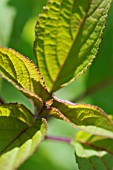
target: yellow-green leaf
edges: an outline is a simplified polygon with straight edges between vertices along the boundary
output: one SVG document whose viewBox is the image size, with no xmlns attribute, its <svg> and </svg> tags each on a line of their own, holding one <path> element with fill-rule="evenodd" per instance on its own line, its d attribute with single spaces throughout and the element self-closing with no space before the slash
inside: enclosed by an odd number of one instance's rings
<svg viewBox="0 0 113 170">
<path fill-rule="evenodd" d="M 96 106 L 94 106 L 87 104 L 76 104 L 66 101 L 57 99 L 55 96 L 54 99 L 50 109 L 48 110 L 48 114 L 49 114 L 55 117 L 63 120 L 71 124 L 76 127 L 84 130 L 94 134 L 104 135 L 104 133 L 105 133 L 113 138 L 113 123 L 112 119 L 110 119 L 104 111 Z"/>
<path fill-rule="evenodd" d="M 4 105 L 0 106 L 0 169 L 3 170 L 14 170 L 18 167 L 30 156 L 31 156 L 36 149 L 37 147 L 44 137 L 44 135 L 46 131 L 46 124 L 45 120 L 34 120 L 34 118 L 30 111 L 22 105 L 16 104 L 6 104 L 8 105 Z"/>
<path fill-rule="evenodd" d="M 35 31 L 36 36 L 35 40 L 34 49 L 35 54 L 38 61 L 38 66 L 41 73 L 46 83 L 47 87 L 50 92 L 55 91 L 69 82 L 75 79 L 86 70 L 89 65 L 91 64 L 97 53 L 101 39 L 102 34 L 109 8 L 110 8 L 110 4 L 113 0 L 84 0 L 80 1 L 76 0 L 49 0 L 40 17 L 36 25 Z"/>
<path fill-rule="evenodd" d="M 0 75 L 5 78 L 9 81 L 17 88 L 22 92 L 28 97 L 35 101 L 35 103 L 39 103 L 38 104 L 41 108 L 42 102 L 43 101 L 41 100 L 45 101 L 51 98 L 47 91 L 43 80 L 42 77 L 39 72 L 35 65 L 28 59 L 23 56 L 12 49 L 2 48 L 0 48 Z M 40 99 L 42 98 L 42 100 Z"/>
<path fill-rule="evenodd" d="M 110 137 L 106 137 L 106 134 L 102 134 L 104 135 L 102 136 L 93 135 L 83 131 L 79 131 L 76 135 L 74 139 L 75 141 L 79 142 L 84 145 L 86 146 L 90 146 L 96 150 L 103 150 L 113 154 L 113 139 L 109 136 Z"/>
<path fill-rule="evenodd" d="M 84 146 L 81 144 L 77 142 L 73 142 L 72 144 L 74 147 L 75 151 L 75 155 L 76 161 L 80 170 L 112 170 L 113 168 L 113 155 L 110 154 L 104 151 L 95 151 L 93 148 Z"/>
</svg>

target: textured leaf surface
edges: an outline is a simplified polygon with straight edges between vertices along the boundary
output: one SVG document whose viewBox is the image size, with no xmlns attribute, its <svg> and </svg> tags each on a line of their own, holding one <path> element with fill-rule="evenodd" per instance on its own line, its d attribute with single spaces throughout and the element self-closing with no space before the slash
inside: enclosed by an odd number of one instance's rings
<svg viewBox="0 0 113 170">
<path fill-rule="evenodd" d="M 100 50 L 96 59 L 92 66 L 90 68 L 88 76 L 86 82 L 87 85 L 87 89 L 86 93 L 91 91 L 92 92 L 94 88 L 94 93 L 89 94 L 91 95 L 89 96 L 85 96 L 87 97 L 86 100 L 90 97 L 90 99 L 94 104 L 99 106 L 103 108 L 107 113 L 108 114 L 112 114 L 113 108 L 112 100 L 113 100 L 113 61 L 113 39 L 113 32 L 112 34 L 113 26 L 113 2 L 112 4 L 108 18 L 106 25 L 106 27 L 103 38 Z M 107 56 L 109 57 L 106 57 Z M 108 101 L 110 102 L 107 102 Z"/>
<path fill-rule="evenodd" d="M 38 120 L 35 122 L 34 123 L 34 118 L 30 111 L 26 109 L 23 105 L 15 104 L 9 104 L 1 106 L 0 107 L 0 156 L 0 169 L 7 170 L 11 170 L 15 169 L 23 163 L 36 149 L 38 145 L 41 141 L 43 138 L 46 131 L 46 125 L 44 122 L 44 120 Z"/>
<path fill-rule="evenodd" d="M 93 148 L 97 150 L 104 150 L 108 152 L 113 154 L 113 139 L 111 138 L 110 138 L 99 136 L 92 135 L 83 131 L 79 131 L 76 135 L 75 137 L 75 141 L 79 142 L 87 146 L 91 146 Z"/>
<path fill-rule="evenodd" d="M 66 101 L 60 100 L 55 97 L 54 101 L 53 99 L 52 109 L 50 109 L 50 114 L 56 117 L 64 120 L 73 125 L 77 127 L 84 128 L 87 132 L 87 130 L 91 132 L 89 133 L 98 133 L 102 135 L 103 133 L 98 128 L 98 132 L 95 128 L 95 127 L 102 128 L 108 131 L 109 129 L 111 132 L 110 136 L 112 136 L 113 138 L 113 121 L 109 118 L 105 112 L 96 106 L 94 106 L 86 104 L 74 104 L 70 102 Z M 94 129 L 93 127 L 94 125 Z M 108 133 L 107 131 L 106 133 Z"/>
<path fill-rule="evenodd" d="M 40 97 L 45 101 L 51 97 L 49 95 L 45 88 L 45 86 L 41 76 L 39 72 L 33 63 L 26 58 L 20 54 L 11 49 L 1 48 L 0 49 L 0 74 L 13 84 L 17 88 L 21 91 L 28 97 L 32 99 L 37 103 L 41 105 L 41 101 Z"/>
<path fill-rule="evenodd" d="M 49 91 L 55 91 L 61 87 L 61 86 L 70 81 L 77 78 L 91 63 L 97 52 L 101 39 L 102 33 L 106 19 L 107 14 L 109 9 L 111 0 L 84 0 L 80 1 L 74 0 L 60 0 L 54 1 L 56 0 L 50 0 L 44 10 L 36 25 L 36 37 L 34 46 L 35 50 L 34 49 L 38 62 L 39 70 L 43 76 Z"/>
<path fill-rule="evenodd" d="M 79 169 L 82 170 L 112 170 L 113 168 L 113 155 L 106 153 L 108 152 L 102 151 L 96 151 L 94 150 L 90 147 L 86 147 L 80 144 L 75 142 L 75 144 L 73 141 L 73 145 L 75 149 L 75 153 L 76 161 L 78 164 Z"/>
</svg>

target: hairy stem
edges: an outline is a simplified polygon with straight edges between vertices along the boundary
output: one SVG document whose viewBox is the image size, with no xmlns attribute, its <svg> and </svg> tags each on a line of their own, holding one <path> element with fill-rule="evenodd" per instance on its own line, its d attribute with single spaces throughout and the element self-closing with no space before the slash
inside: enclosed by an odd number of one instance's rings
<svg viewBox="0 0 113 170">
<path fill-rule="evenodd" d="M 50 136 L 46 135 L 45 138 L 45 140 L 49 140 L 61 142 L 67 143 L 71 143 L 71 140 L 73 139 L 69 138 L 60 137 Z"/>
</svg>

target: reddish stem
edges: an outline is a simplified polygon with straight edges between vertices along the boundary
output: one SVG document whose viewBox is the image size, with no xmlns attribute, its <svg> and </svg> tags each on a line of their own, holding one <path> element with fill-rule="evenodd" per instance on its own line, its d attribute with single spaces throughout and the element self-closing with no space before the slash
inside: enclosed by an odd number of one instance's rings
<svg viewBox="0 0 113 170">
<path fill-rule="evenodd" d="M 56 141 L 60 142 L 71 143 L 71 140 L 73 139 L 69 138 L 59 137 L 51 136 L 47 136 L 46 134 L 45 139 L 48 140 Z"/>
</svg>

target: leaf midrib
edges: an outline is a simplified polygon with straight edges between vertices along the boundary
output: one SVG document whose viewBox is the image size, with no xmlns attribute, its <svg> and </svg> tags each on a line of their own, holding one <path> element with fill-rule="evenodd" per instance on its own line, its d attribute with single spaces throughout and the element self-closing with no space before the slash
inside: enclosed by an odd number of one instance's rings
<svg viewBox="0 0 113 170">
<path fill-rule="evenodd" d="M 9 148 L 11 144 L 12 145 L 16 140 L 20 138 L 20 136 L 24 134 L 29 128 L 30 127 L 26 127 L 26 128 L 21 131 L 23 132 L 21 132 L 8 144 L 0 153 L 1 156 L 4 152 L 5 154 L 5 150 L 7 153 L 8 146 Z"/>
<path fill-rule="evenodd" d="M 84 24 L 85 21 L 87 16 L 87 13 L 88 13 L 89 9 L 90 9 L 91 3 L 93 0 L 90 0 L 90 3 L 87 10 L 86 10 L 86 13 L 82 21 L 81 21 L 81 23 L 79 24 L 78 29 L 80 30 L 78 31 L 78 33 L 77 33 L 76 37 L 73 40 L 72 44 L 67 55 L 67 56 L 62 66 L 62 64 L 59 70 L 57 77 L 57 76 L 55 81 L 53 81 L 53 84 L 51 88 L 50 93 L 52 93 L 53 91 L 56 91 L 56 89 L 54 89 L 55 82 L 56 83 L 59 77 L 62 69 L 63 67 L 64 66 L 67 60 L 70 52 L 72 48 L 74 43 L 75 42 L 77 37 L 77 38 L 80 32 L 81 29 L 79 29 L 79 28 L 81 28 L 82 25 Z M 60 88 L 60 87 L 59 87 Z M 58 89 L 57 90 L 58 90 Z"/>
</svg>

